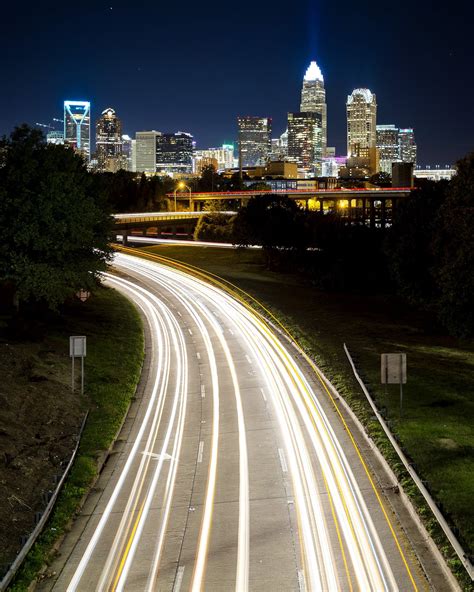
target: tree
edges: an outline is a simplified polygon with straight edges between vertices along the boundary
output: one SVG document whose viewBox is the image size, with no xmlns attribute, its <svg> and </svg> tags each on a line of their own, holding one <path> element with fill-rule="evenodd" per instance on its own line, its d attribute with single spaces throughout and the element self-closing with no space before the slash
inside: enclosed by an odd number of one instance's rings
<svg viewBox="0 0 474 592">
<path fill-rule="evenodd" d="M 112 220 L 106 210 L 103 197 L 98 190 L 92 175 L 88 173 L 82 158 L 67 147 L 45 144 L 41 133 L 25 125 L 15 129 L 9 139 L 3 138 L 0 148 L 0 257 L 0 284 L 12 286 L 18 300 L 44 302 L 51 310 L 56 308 L 79 289 L 91 289 L 97 281 L 100 272 L 105 270 L 111 251 L 108 245 L 108 234 L 112 226 Z"/>
<path fill-rule="evenodd" d="M 392 179 L 391 175 L 385 172 L 382 171 L 373 175 L 369 178 L 369 182 L 374 185 L 380 187 L 391 187 L 392 183 Z"/>
<path fill-rule="evenodd" d="M 437 290 L 433 275 L 433 269 L 436 264 L 432 246 L 439 211 L 445 199 L 446 184 L 440 183 L 431 183 L 423 188 L 415 191 L 403 201 L 397 204 L 393 224 L 388 233 L 385 248 L 388 259 L 390 273 L 395 283 L 398 292 L 407 302 L 426 308 L 432 308 Z"/>
<path fill-rule="evenodd" d="M 433 248 L 437 261 L 435 276 L 439 292 L 438 307 L 440 319 L 453 334 L 464 336 L 474 335 L 474 170 L 474 152 L 457 162 L 457 174 L 452 179 L 447 192 L 447 197 L 439 211 Z"/>
</svg>

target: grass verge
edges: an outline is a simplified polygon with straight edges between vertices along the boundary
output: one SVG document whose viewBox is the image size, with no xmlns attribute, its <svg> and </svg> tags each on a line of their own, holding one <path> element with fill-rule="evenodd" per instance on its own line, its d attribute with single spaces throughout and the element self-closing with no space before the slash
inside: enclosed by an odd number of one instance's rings
<svg viewBox="0 0 474 592">
<path fill-rule="evenodd" d="M 235 284 L 263 303 L 293 334 L 304 349 L 312 357 L 353 409 L 390 464 L 464 589 L 472 590 L 472 583 L 416 487 L 407 474 L 373 414 L 353 375 L 343 350 L 343 342 L 347 344 L 368 387 L 406 453 L 451 524 L 467 552 L 472 554 L 474 546 L 474 415 L 474 345 L 472 341 L 461 342 L 446 335 L 426 316 L 405 306 L 397 298 L 372 295 L 331 294 L 320 292 L 294 275 L 271 272 L 263 267 L 260 251 L 238 251 L 208 247 L 163 245 L 143 248 L 144 252 L 154 253 L 190 264 L 217 275 Z M 408 383 L 404 388 L 404 414 L 400 420 L 398 388 L 391 386 L 386 391 L 380 384 L 380 354 L 391 351 L 408 353 Z"/>
<path fill-rule="evenodd" d="M 85 305 L 77 303 L 68 308 L 67 314 L 51 330 L 48 339 L 54 342 L 60 341 L 67 352 L 69 335 L 78 334 L 86 335 L 88 339 L 88 349 L 86 361 L 86 400 L 83 405 L 90 410 L 76 459 L 49 520 L 45 528 L 25 560 L 9 590 L 16 592 L 25 592 L 42 567 L 51 557 L 54 545 L 66 531 L 70 522 L 97 475 L 99 454 L 110 446 L 122 422 L 134 394 L 140 376 L 144 353 L 144 339 L 141 319 L 135 307 L 124 297 L 113 289 L 101 287 Z"/>
</svg>

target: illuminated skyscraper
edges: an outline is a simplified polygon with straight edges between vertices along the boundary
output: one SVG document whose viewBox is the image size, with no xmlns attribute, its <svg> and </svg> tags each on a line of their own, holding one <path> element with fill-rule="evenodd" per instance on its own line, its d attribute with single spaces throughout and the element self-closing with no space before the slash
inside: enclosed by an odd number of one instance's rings
<svg viewBox="0 0 474 592">
<path fill-rule="evenodd" d="M 322 117 L 320 112 L 302 112 L 300 113 L 288 113 L 288 159 L 297 163 L 298 167 L 303 173 L 311 175 L 320 175 L 322 171 Z"/>
<path fill-rule="evenodd" d="M 376 125 L 376 144 L 379 154 L 379 161 L 380 171 L 392 175 L 392 163 L 400 161 L 399 138 L 399 129 L 393 125 Z"/>
<path fill-rule="evenodd" d="M 102 113 L 96 125 L 96 156 L 98 163 L 98 170 L 103 171 L 115 172 L 123 168 L 122 155 L 122 125 L 120 120 L 117 116 L 115 110 L 111 108 L 107 108 Z"/>
<path fill-rule="evenodd" d="M 312 61 L 306 72 L 303 83 L 301 98 L 300 112 L 313 112 L 320 113 L 322 124 L 322 132 L 321 136 L 322 148 L 322 157 L 326 156 L 327 140 L 327 113 L 326 94 L 324 84 L 324 78 L 320 69 L 315 61 Z"/>
<path fill-rule="evenodd" d="M 267 117 L 260 118 L 260 117 L 247 116 L 243 117 L 238 117 L 239 145 L 239 154 L 241 161 L 243 167 L 250 167 L 254 166 L 265 165 L 268 160 L 271 149 L 271 141 L 272 119 Z"/>
<path fill-rule="evenodd" d="M 64 143 L 81 153 L 88 162 L 90 158 L 90 102 L 86 101 L 64 101 Z"/>
<path fill-rule="evenodd" d="M 417 146 L 415 141 L 414 132 L 413 128 L 406 128 L 404 129 L 400 129 L 399 134 L 399 142 L 400 158 L 401 162 L 408 163 L 413 163 L 415 169 L 416 166 L 417 158 Z"/>
<path fill-rule="evenodd" d="M 193 170 L 193 160 L 194 144 L 192 135 L 184 132 L 162 134 L 156 135 L 156 172 L 173 176 L 175 174 L 190 174 Z"/>
<path fill-rule="evenodd" d="M 130 172 L 136 172 L 136 140 L 125 134 L 126 135 L 122 135 L 122 152 L 123 168 Z"/>
<path fill-rule="evenodd" d="M 156 155 L 157 137 L 161 135 L 161 132 L 156 131 L 148 131 L 136 132 L 136 172 L 155 173 L 156 171 Z"/>
<path fill-rule="evenodd" d="M 355 151 L 376 148 L 376 122 L 377 110 L 376 95 L 372 93 L 369 89 L 356 89 L 348 96 L 347 103 L 347 146 L 348 156 L 351 156 Z"/>
</svg>

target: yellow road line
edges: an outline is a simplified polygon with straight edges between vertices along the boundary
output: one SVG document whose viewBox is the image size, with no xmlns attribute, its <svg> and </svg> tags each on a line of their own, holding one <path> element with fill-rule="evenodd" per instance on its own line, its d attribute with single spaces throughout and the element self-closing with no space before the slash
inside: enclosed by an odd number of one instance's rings
<svg viewBox="0 0 474 592">
<path fill-rule="evenodd" d="M 116 576 L 111 588 L 111 592 L 115 591 L 117 586 L 129 553 L 136 531 L 138 527 L 145 503 L 145 499 L 141 506 L 136 519 L 126 547 L 118 568 Z"/>
</svg>

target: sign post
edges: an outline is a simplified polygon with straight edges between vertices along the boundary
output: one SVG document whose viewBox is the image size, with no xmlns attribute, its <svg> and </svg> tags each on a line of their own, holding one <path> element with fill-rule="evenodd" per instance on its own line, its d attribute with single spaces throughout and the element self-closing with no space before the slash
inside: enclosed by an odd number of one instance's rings
<svg viewBox="0 0 474 592">
<path fill-rule="evenodd" d="M 81 360 L 81 396 L 84 392 L 84 359 L 86 356 L 86 336 L 70 336 L 70 356 L 72 359 L 72 377 L 71 382 L 72 388 L 72 392 L 74 392 L 75 386 L 75 358 L 80 356 Z"/>
<path fill-rule="evenodd" d="M 389 384 L 400 384 L 400 418 L 402 418 L 403 404 L 403 384 L 406 384 L 407 380 L 407 359 L 406 354 L 400 353 L 396 353 L 392 354 L 381 354 L 381 383 L 386 385 Z"/>
</svg>

